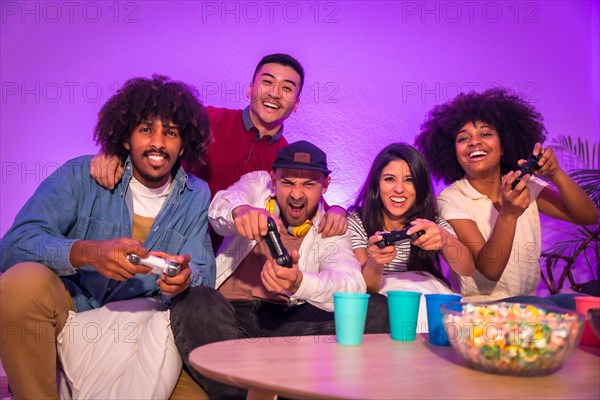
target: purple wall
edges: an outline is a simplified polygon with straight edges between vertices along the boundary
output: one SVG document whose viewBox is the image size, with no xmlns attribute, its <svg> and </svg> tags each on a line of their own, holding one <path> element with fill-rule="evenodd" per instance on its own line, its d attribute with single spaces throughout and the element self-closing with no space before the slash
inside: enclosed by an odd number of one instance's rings
<svg viewBox="0 0 600 400">
<path fill-rule="evenodd" d="M 396 1 L 384 2 L 302 1 L 200 2 L 105 1 L 2 1 L 1 5 L 0 70 L 1 189 L 0 234 L 5 234 L 15 215 L 43 178 L 70 157 L 98 151 L 91 138 L 97 112 L 117 87 L 130 77 L 161 73 L 196 85 L 207 104 L 240 108 L 247 104 L 245 93 L 255 64 L 263 54 L 286 51 L 301 60 L 308 74 L 299 110 L 286 123 L 286 135 L 291 142 L 303 138 L 314 141 L 328 153 L 335 170 L 328 202 L 346 205 L 353 199 L 375 154 L 385 145 L 398 140 L 412 143 L 426 112 L 435 104 L 453 97 L 460 91 L 478 90 L 497 84 L 511 87 L 536 105 L 545 116 L 550 135 L 569 134 L 597 141 L 599 129 L 599 1 L 452 1 L 448 2 Z"/>
</svg>

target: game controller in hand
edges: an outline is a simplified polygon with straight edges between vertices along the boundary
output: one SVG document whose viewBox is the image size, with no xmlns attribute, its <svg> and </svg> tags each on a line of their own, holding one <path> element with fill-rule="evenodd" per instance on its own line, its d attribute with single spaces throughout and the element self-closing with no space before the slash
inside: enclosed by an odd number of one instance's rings
<svg viewBox="0 0 600 400">
<path fill-rule="evenodd" d="M 283 267 L 292 268 L 292 261 L 290 256 L 285 248 L 282 243 L 275 221 L 270 217 L 268 217 L 268 229 L 267 234 L 264 238 L 269 248 L 271 255 L 278 265 Z"/>
<path fill-rule="evenodd" d="M 176 276 L 180 272 L 181 268 L 180 264 L 172 260 L 165 259 L 151 255 L 147 258 L 142 258 L 135 254 L 128 254 L 128 259 L 132 264 L 137 265 L 141 264 L 148 267 L 152 269 L 153 272 L 160 275 L 163 274 L 172 277 Z"/>
<path fill-rule="evenodd" d="M 396 242 L 408 238 L 412 240 L 415 240 L 424 234 L 426 232 L 423 230 L 418 231 L 410 235 L 406 234 L 409 228 L 405 228 L 405 229 L 382 234 L 383 239 L 375 243 L 378 247 L 383 249 L 384 247 L 392 245 Z"/>
<path fill-rule="evenodd" d="M 530 174 L 528 175 L 533 175 L 533 172 L 539 169 L 538 161 L 541 159 L 541 153 L 538 153 L 538 155 L 531 154 L 526 161 L 526 162 L 521 165 L 520 169 L 521 173 L 513 182 L 511 186 L 511 190 L 514 190 L 517 185 L 525 175 Z"/>
</svg>

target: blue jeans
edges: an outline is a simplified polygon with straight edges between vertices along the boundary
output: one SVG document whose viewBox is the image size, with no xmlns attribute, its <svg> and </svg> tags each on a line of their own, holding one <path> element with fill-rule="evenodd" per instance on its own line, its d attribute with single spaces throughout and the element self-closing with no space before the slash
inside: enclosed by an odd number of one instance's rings
<svg viewBox="0 0 600 400">
<path fill-rule="evenodd" d="M 233 339 L 285 336 L 335 335 L 334 314 L 320 309 L 307 303 L 290 307 L 258 300 L 240 301 L 228 301 L 215 289 L 205 286 L 197 286 L 192 288 L 185 294 L 177 298 L 171 308 L 171 325 L 177 347 L 187 370 L 197 383 L 201 385 L 211 399 L 245 398 L 246 390 L 220 383 L 205 377 L 196 371 L 189 362 L 189 353 L 197 347 L 209 343 Z M 389 320 L 386 297 L 378 294 L 370 294 L 368 305 L 365 333 L 390 333 Z"/>
</svg>

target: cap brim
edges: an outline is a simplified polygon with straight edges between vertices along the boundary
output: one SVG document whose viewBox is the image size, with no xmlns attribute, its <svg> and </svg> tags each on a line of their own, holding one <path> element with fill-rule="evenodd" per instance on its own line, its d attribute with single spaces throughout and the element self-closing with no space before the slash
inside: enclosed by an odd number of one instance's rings
<svg viewBox="0 0 600 400">
<path fill-rule="evenodd" d="M 307 170 L 323 172 L 326 175 L 330 175 L 331 171 L 325 168 L 318 167 L 300 163 L 296 164 L 282 163 L 276 163 L 272 165 L 272 169 L 274 170 L 278 168 L 294 169 L 299 170 Z"/>
</svg>

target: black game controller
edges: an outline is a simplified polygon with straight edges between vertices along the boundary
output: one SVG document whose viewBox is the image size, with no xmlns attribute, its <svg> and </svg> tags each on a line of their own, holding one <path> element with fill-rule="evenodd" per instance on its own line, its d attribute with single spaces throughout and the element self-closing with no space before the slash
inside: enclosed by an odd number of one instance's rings
<svg viewBox="0 0 600 400">
<path fill-rule="evenodd" d="M 521 165 L 520 169 L 521 173 L 513 182 L 511 186 L 511 190 L 514 190 L 517 185 L 525 175 L 530 174 L 528 175 L 533 175 L 533 172 L 539 169 L 538 161 L 539 161 L 541 157 L 541 153 L 538 153 L 538 155 L 531 154 L 526 161 L 526 162 Z"/>
<path fill-rule="evenodd" d="M 264 238 L 269 248 L 271 255 L 277 264 L 283 267 L 292 268 L 292 262 L 291 258 L 286 249 L 283 245 L 279 234 L 277 228 L 275 221 L 270 217 L 268 217 L 268 230 L 266 235 Z"/>
<path fill-rule="evenodd" d="M 421 230 L 414 233 L 410 235 L 406 234 L 409 228 L 405 228 L 405 229 L 382 234 L 383 239 L 375 243 L 378 247 L 383 249 L 385 247 L 392 245 L 396 242 L 408 238 L 412 240 L 415 240 L 424 234 L 425 234 L 425 231 Z"/>
</svg>

